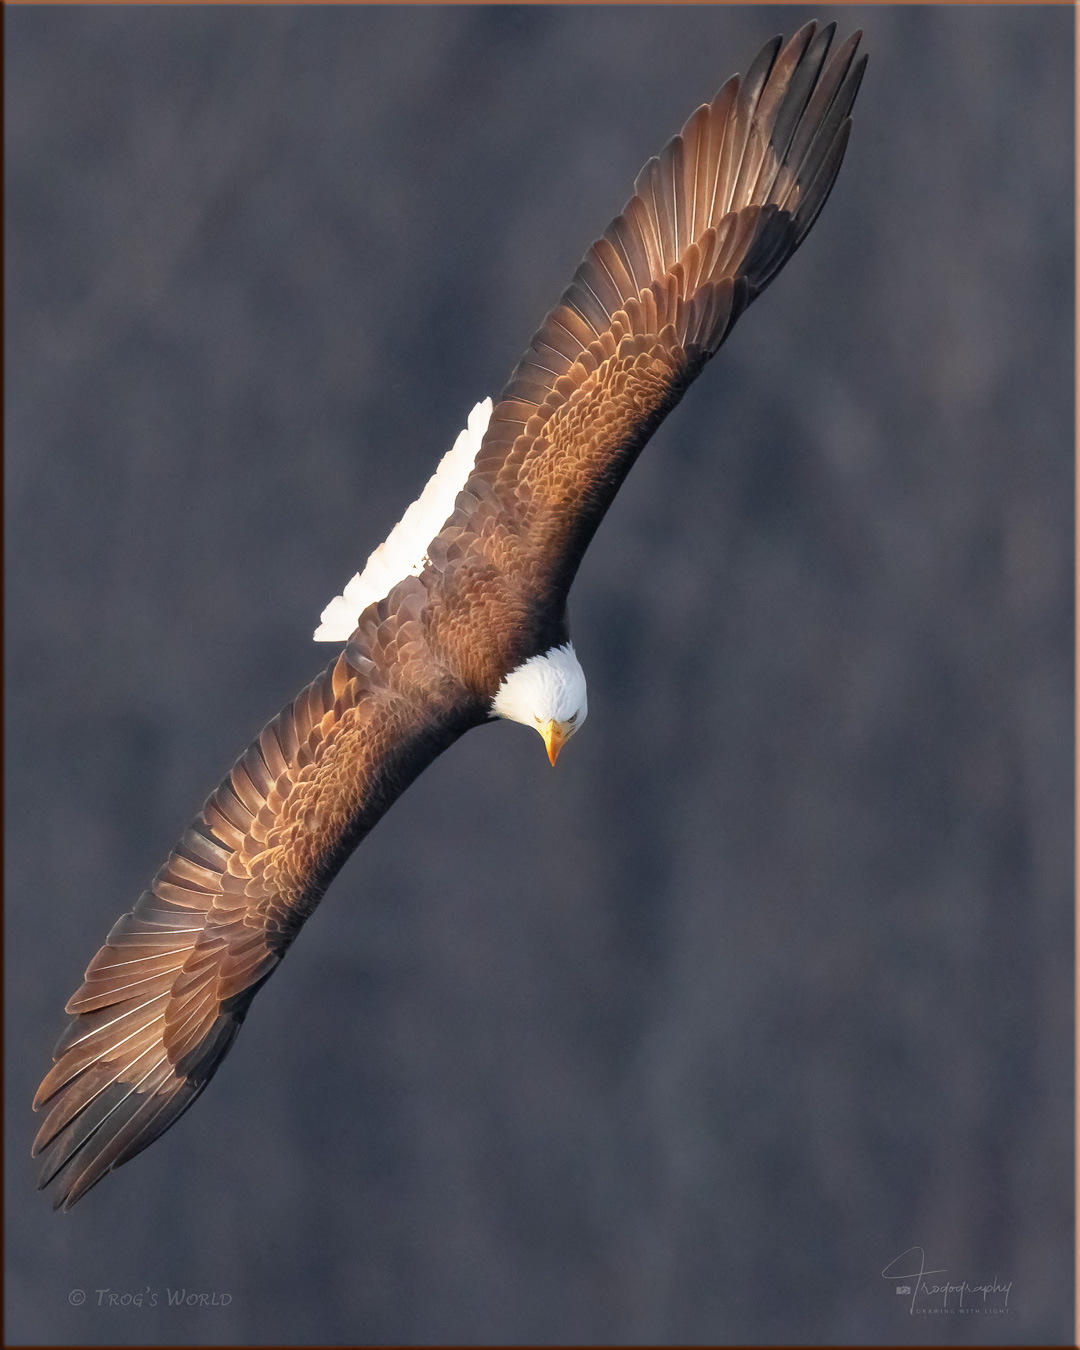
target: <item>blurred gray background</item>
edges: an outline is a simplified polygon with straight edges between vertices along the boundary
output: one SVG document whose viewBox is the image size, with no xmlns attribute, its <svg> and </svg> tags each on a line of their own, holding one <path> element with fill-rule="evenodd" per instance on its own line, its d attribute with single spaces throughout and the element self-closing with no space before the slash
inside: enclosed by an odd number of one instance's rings
<svg viewBox="0 0 1080 1350">
<path fill-rule="evenodd" d="M 398 519 L 482 396 L 496 393 L 587 246 L 625 201 L 640 165 L 775 32 L 790 33 L 814 12 L 799 8 L 117 8 L 6 9 L 8 1341 L 45 1343 L 566 1341 L 1072 1343 L 1072 1065 L 1073 21 L 1071 8 L 835 9 L 842 33 L 862 25 L 871 61 L 839 185 L 807 243 L 656 436 L 598 534 L 571 598 L 576 646 L 590 677 L 590 723 L 552 772 L 536 737 L 507 724 L 470 734 L 427 772 L 364 844 L 255 1006 L 235 1049 L 194 1111 L 64 1217 L 33 1191 L 31 1102 L 85 964 L 244 744 L 331 656 L 309 640 L 320 611 Z M 1012 1283 L 1007 1313 L 915 1313 L 881 1270 L 915 1244 L 953 1281 Z M 167 1307 L 175 1290 L 218 1295 L 218 1306 Z"/>
</svg>

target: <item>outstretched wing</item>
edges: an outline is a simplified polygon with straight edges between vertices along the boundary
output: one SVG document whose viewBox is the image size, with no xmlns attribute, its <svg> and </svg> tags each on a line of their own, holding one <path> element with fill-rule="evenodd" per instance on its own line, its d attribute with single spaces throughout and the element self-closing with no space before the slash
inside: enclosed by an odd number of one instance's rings
<svg viewBox="0 0 1080 1350">
<path fill-rule="evenodd" d="M 851 110 L 866 60 L 853 61 L 861 33 L 854 33 L 825 65 L 835 25 L 819 31 L 810 22 L 782 50 L 780 37 L 761 50 L 744 81 L 732 79 L 638 175 L 634 197 L 587 253 L 569 288 L 541 326 L 497 402 L 466 489 L 437 546 L 444 546 L 463 533 L 481 537 L 502 531 L 517 537 L 500 541 L 503 552 L 549 596 L 565 595 L 591 537 L 642 446 L 724 339 L 742 310 L 768 285 L 803 240 L 831 190 L 847 146 Z"/>
<path fill-rule="evenodd" d="M 348 854 L 405 787 L 452 741 L 489 714 L 482 692 L 495 678 L 461 636 L 470 608 L 457 593 L 479 574 L 519 577 L 509 591 L 519 627 L 558 629 L 563 593 L 596 526 L 644 442 L 725 337 L 735 319 L 797 248 L 827 197 L 842 159 L 864 62 L 853 64 L 857 33 L 824 65 L 833 30 L 807 25 L 778 56 L 779 39 L 762 50 L 743 84 L 733 79 L 640 174 L 633 199 L 587 255 L 560 303 L 546 319 L 502 394 L 454 512 L 409 577 L 365 611 L 343 654 L 264 730 L 205 805 L 135 908 L 118 921 L 66 1009 L 74 1015 L 34 1104 L 49 1108 L 33 1150 L 44 1158 L 40 1185 L 57 1184 L 57 1204 L 68 1208 L 109 1171 L 145 1148 L 196 1099 L 232 1043 L 254 995 L 276 966 Z M 456 650 L 453 677 L 431 653 Z M 440 587 L 438 613 L 425 609 L 428 586 Z"/>
<path fill-rule="evenodd" d="M 57 1182 L 56 1205 L 68 1208 L 109 1171 L 137 1154 L 170 1126 L 201 1092 L 235 1039 L 254 994 L 269 977 L 349 853 L 405 787 L 464 730 L 483 718 L 427 653 L 420 620 L 426 590 L 412 578 L 369 612 L 342 655 L 266 726 L 205 804 L 135 907 L 118 920 L 65 1010 L 75 1015 L 54 1053 L 55 1064 L 37 1092 L 34 1107 L 49 1109 L 33 1147 L 42 1156 L 41 1187 Z"/>
</svg>

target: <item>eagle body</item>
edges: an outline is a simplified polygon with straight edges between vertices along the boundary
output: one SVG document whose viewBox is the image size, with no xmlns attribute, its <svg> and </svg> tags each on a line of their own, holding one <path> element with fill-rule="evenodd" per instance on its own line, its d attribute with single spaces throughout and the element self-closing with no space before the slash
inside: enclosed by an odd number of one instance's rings
<svg viewBox="0 0 1080 1350">
<path fill-rule="evenodd" d="M 585 719 L 585 681 L 570 641 L 566 599 L 585 551 L 644 444 L 727 337 L 735 321 L 799 247 L 830 192 L 844 154 L 866 57 L 856 60 L 857 32 L 829 55 L 834 30 L 808 24 L 787 43 L 769 42 L 742 79 L 732 78 L 641 171 L 628 204 L 589 249 L 565 293 L 544 320 L 496 402 L 480 404 L 420 497 L 364 568 L 325 609 L 315 638 L 343 644 L 326 668 L 266 725 L 204 804 L 134 907 L 117 921 L 66 1008 L 72 1018 L 34 1102 L 45 1114 L 33 1150 L 42 1158 L 41 1185 L 55 1184 L 57 1204 L 66 1207 L 167 1129 L 203 1090 L 234 1039 L 250 1005 L 352 851 L 417 776 L 465 732 L 499 716 L 531 725 L 544 736 L 551 762 Z"/>
</svg>

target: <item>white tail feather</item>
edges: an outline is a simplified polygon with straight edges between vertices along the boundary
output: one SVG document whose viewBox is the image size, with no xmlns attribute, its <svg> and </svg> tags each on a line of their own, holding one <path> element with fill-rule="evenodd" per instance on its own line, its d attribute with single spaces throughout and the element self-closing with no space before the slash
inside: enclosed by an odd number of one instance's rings
<svg viewBox="0 0 1080 1350">
<path fill-rule="evenodd" d="M 346 642 L 355 628 L 360 614 L 371 604 L 386 596 L 397 583 L 410 575 L 418 575 L 427 561 L 427 548 L 453 512 L 455 502 L 473 467 L 492 412 L 492 400 L 488 398 L 475 406 L 469 416 L 467 426 L 443 458 L 418 499 L 412 503 L 384 542 L 370 555 L 362 573 L 356 574 L 322 612 L 320 625 L 314 633 L 314 641 Z"/>
</svg>

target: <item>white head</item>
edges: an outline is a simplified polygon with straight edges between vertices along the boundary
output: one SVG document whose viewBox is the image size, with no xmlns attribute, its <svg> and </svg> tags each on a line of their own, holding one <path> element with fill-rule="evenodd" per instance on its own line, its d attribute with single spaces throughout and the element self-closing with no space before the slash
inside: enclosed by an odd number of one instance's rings
<svg viewBox="0 0 1080 1350">
<path fill-rule="evenodd" d="M 571 644 L 567 643 L 528 660 L 504 678 L 493 701 L 492 710 L 496 715 L 534 728 L 544 739 L 550 761 L 553 766 L 561 748 L 582 725 L 587 715 L 587 701 L 585 676 Z"/>
</svg>

